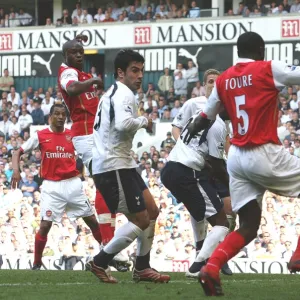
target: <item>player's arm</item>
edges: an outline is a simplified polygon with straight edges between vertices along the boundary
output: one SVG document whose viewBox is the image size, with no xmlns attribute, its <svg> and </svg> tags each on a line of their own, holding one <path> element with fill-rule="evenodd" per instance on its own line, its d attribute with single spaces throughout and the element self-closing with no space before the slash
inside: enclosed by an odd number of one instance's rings
<svg viewBox="0 0 300 300">
<path fill-rule="evenodd" d="M 37 132 L 35 132 L 32 137 L 30 137 L 24 144 L 23 143 L 21 148 L 13 152 L 12 159 L 13 175 L 11 181 L 11 187 L 13 188 L 17 188 L 18 184 L 21 180 L 19 165 L 20 165 L 20 159 L 21 155 L 34 149 L 38 147 L 39 143 Z"/>
<path fill-rule="evenodd" d="M 194 121 L 189 124 L 188 128 L 187 128 L 189 133 L 185 138 L 184 143 L 188 144 L 192 138 L 196 136 L 198 132 L 199 132 L 207 128 L 208 128 L 211 123 L 211 120 L 215 120 L 217 114 L 224 109 L 222 102 L 220 101 L 217 89 L 217 82 L 208 100 L 204 109 Z"/>
<path fill-rule="evenodd" d="M 190 118 L 192 117 L 195 112 L 192 111 L 192 101 L 188 100 L 188 101 L 184 103 L 184 104 L 180 109 L 178 113 L 174 119 L 172 123 L 172 134 L 176 141 L 178 139 L 183 128 L 187 123 Z"/>
<path fill-rule="evenodd" d="M 208 160 L 211 166 L 212 170 L 212 174 L 224 184 L 229 190 L 229 177 L 228 173 L 226 169 L 226 165 L 223 158 L 224 152 L 224 146 L 226 139 L 226 135 L 218 126 L 218 124 L 214 123 L 214 124 L 208 132 L 207 137 L 208 146 L 209 152 Z"/>
<path fill-rule="evenodd" d="M 286 86 L 295 85 L 299 85 L 300 83 L 300 67 L 298 66 L 294 66 L 288 65 L 280 61 L 273 61 L 272 60 L 271 65 L 274 81 L 275 86 L 279 89 L 283 89 Z"/>
<path fill-rule="evenodd" d="M 133 105 L 135 105 L 135 100 L 132 95 L 127 95 L 123 96 L 123 90 L 114 96 L 115 125 L 115 129 L 119 131 L 130 132 L 135 132 L 142 128 L 148 128 L 152 124 L 151 120 L 148 125 L 148 120 L 146 117 L 142 116 L 136 118 L 134 115 L 134 109 Z"/>
<path fill-rule="evenodd" d="M 62 73 L 60 77 L 60 84 L 62 88 L 66 91 L 68 95 L 73 96 L 77 96 L 89 90 L 91 86 L 96 85 L 97 85 L 97 89 L 102 89 L 103 85 L 102 80 L 98 77 L 94 77 L 82 82 L 78 81 L 78 73 L 73 69 L 65 69 Z"/>
</svg>

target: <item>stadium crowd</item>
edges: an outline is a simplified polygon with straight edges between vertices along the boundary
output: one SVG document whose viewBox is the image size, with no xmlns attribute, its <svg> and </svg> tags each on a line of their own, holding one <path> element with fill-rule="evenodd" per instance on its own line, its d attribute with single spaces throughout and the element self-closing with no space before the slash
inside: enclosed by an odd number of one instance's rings
<svg viewBox="0 0 300 300">
<path fill-rule="evenodd" d="M 112 1 L 105 5 L 103 3 L 95 4 L 95 1 L 91 1 L 88 7 L 83 7 L 78 0 L 72 12 L 67 9 L 63 9 L 61 18 L 53 21 L 52 16 L 48 16 L 44 23 L 38 25 L 53 26 L 87 24 L 107 22 L 146 21 L 165 19 L 190 18 L 198 18 L 202 17 L 201 12 L 202 8 L 198 4 L 199 1 L 191 0 L 185 0 L 179 5 L 175 4 L 172 0 L 149 1 L 133 0 L 123 1 Z M 300 9 L 300 5 L 299 0 L 295 0 L 292 4 L 290 0 L 276 1 L 268 0 L 263 2 L 263 0 L 257 0 L 255 5 L 247 5 L 247 1 L 240 2 L 237 10 L 235 12 L 231 7 L 226 14 L 228 16 L 234 16 L 253 17 L 277 14 L 298 13 Z M 22 8 L 18 8 L 11 6 L 8 12 L 0 7 L 0 27 L 12 27 L 37 25 L 34 20 L 34 16 L 31 15 Z"/>
<path fill-rule="evenodd" d="M 11 161 L 13 152 L 20 147 L 30 136 L 30 132 L 33 125 L 47 125 L 51 105 L 63 98 L 57 87 L 30 87 L 24 92 L 14 85 L 14 79 L 6 68 L 0 78 L 0 241 L 0 268 L 4 257 L 21 257 L 34 252 L 34 237 L 39 228 L 40 220 L 40 193 L 43 186 L 43 181 L 39 174 L 42 153 L 37 149 L 30 154 L 23 156 L 20 164 L 22 183 L 17 187 L 12 187 L 10 183 L 13 172 Z M 160 173 L 175 142 L 170 132 L 166 132 L 166 139 L 162 141 L 160 150 L 152 146 L 148 151 L 144 151 L 140 156 L 132 151 L 132 155 L 137 163 L 139 172 L 150 190 L 160 211 L 152 253 L 152 258 L 164 260 L 193 260 L 195 256 L 194 239 L 189 214 L 183 205 L 178 203 L 172 195 L 161 183 Z M 296 246 L 300 230 L 300 199 L 283 197 L 267 192 L 263 202 L 263 215 L 257 238 L 239 253 L 237 257 L 256 259 L 260 258 L 289 260 Z M 157 83 L 148 83 L 146 90 L 140 89 L 136 96 L 139 101 L 139 114 L 152 117 L 155 122 L 171 122 L 178 112 L 180 108 L 189 97 L 197 97 L 205 94 L 205 89 L 193 65 L 189 63 L 186 68 L 179 63 L 174 73 L 166 68 Z M 64 217 L 61 224 L 53 224 L 43 256 L 57 257 L 66 262 L 66 268 L 72 269 L 80 258 L 95 255 L 99 250 L 99 246 L 88 228 L 81 219 L 73 220 Z M 279 110 L 278 135 L 286 150 L 292 155 L 300 157 L 300 122 L 299 117 L 300 87 L 294 86 L 285 88 L 279 95 Z M 84 181 L 84 190 L 91 204 L 94 205 L 95 187 L 92 178 L 86 177 Z M 135 257 L 135 246 L 131 246 L 123 253 L 131 258 Z M 124 216 L 117 215 L 116 229 L 126 221 Z"/>
</svg>

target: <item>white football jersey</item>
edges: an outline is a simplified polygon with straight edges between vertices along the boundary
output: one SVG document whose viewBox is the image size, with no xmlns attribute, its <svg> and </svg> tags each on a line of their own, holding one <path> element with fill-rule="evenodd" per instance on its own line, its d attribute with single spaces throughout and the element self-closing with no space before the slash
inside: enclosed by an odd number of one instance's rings
<svg viewBox="0 0 300 300">
<path fill-rule="evenodd" d="M 177 141 L 169 156 L 169 160 L 172 161 L 178 162 L 182 164 L 195 170 L 201 171 L 203 169 L 205 161 L 208 155 L 215 157 L 219 159 L 223 159 L 224 151 L 224 147 L 226 139 L 227 133 L 227 129 L 224 121 L 218 116 L 212 126 L 200 132 L 198 136 L 192 139 L 188 145 L 184 144 L 182 141 L 188 132 L 186 128 L 189 123 L 194 121 L 198 114 L 197 112 L 190 120 L 186 126 L 183 129 L 180 136 Z"/>
<path fill-rule="evenodd" d="M 102 96 L 95 118 L 93 135 L 94 139 L 93 156 L 93 160 L 92 164 L 93 174 L 97 174 L 120 169 L 128 169 L 137 167 L 136 163 L 130 154 L 133 139 L 136 131 L 148 124 L 148 119 L 142 116 L 138 117 L 138 104 L 132 91 L 125 85 L 118 81 Z"/>
<path fill-rule="evenodd" d="M 197 112 L 204 109 L 207 99 L 205 96 L 199 96 L 201 97 L 192 98 L 185 102 L 183 106 L 180 109 L 178 113 L 174 119 L 172 123 L 172 125 L 181 129 L 185 126 L 190 118 Z"/>
</svg>

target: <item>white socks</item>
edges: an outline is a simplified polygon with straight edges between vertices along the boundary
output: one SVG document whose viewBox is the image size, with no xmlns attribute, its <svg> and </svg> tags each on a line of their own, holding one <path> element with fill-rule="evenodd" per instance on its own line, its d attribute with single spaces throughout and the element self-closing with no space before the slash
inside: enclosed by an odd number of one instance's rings
<svg viewBox="0 0 300 300">
<path fill-rule="evenodd" d="M 213 252 L 219 243 L 223 241 L 227 234 L 228 234 L 229 230 L 227 227 L 221 226 L 214 226 L 207 236 L 206 237 L 202 247 L 195 260 L 195 262 L 201 262 L 205 260 L 210 257 Z"/>
<path fill-rule="evenodd" d="M 144 232 L 141 229 L 131 222 L 128 222 L 118 229 L 115 233 L 115 235 L 111 241 L 105 246 L 103 250 L 107 253 L 110 254 L 118 253 L 127 247 L 139 236 Z M 145 231 L 149 230 L 147 228 Z"/>
<path fill-rule="evenodd" d="M 153 243 L 155 227 L 156 220 L 150 220 L 150 224 L 149 224 L 148 228 L 143 231 L 139 235 L 137 239 L 137 256 L 144 256 L 150 252 Z"/>
<path fill-rule="evenodd" d="M 196 243 L 205 239 L 207 232 L 208 223 L 205 218 L 202 221 L 198 222 L 191 216 L 191 222 L 193 230 L 195 243 Z"/>
</svg>

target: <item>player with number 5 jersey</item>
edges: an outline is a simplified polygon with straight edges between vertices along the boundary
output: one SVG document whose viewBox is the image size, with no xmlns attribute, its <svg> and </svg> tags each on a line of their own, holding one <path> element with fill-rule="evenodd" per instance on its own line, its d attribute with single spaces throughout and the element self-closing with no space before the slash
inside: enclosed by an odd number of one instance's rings
<svg viewBox="0 0 300 300">
<path fill-rule="evenodd" d="M 197 132 L 210 125 L 210 120 L 214 120 L 219 112 L 226 109 L 232 123 L 233 131 L 233 136 L 228 156 L 227 166 L 230 177 L 230 191 L 233 211 L 239 214 L 240 228 L 228 235 L 224 241 L 217 247 L 206 265 L 200 272 L 200 282 L 207 295 L 222 295 L 219 273 L 221 266 L 233 257 L 256 237 L 261 218 L 261 201 L 266 190 L 285 196 L 296 197 L 300 195 L 300 161 L 298 157 L 292 155 L 284 150 L 277 136 L 278 106 L 278 93 L 286 86 L 300 84 L 300 68 L 288 65 L 278 61 L 264 61 L 265 49 L 265 43 L 261 36 L 253 32 L 248 32 L 243 34 L 238 38 L 237 45 L 239 59 L 236 64 L 228 69 L 219 76 L 213 91 L 203 111 L 188 128 L 190 136 L 185 139 L 186 144 Z M 297 248 L 290 261 L 288 266 L 291 272 L 300 271 L 300 237 Z"/>
</svg>

